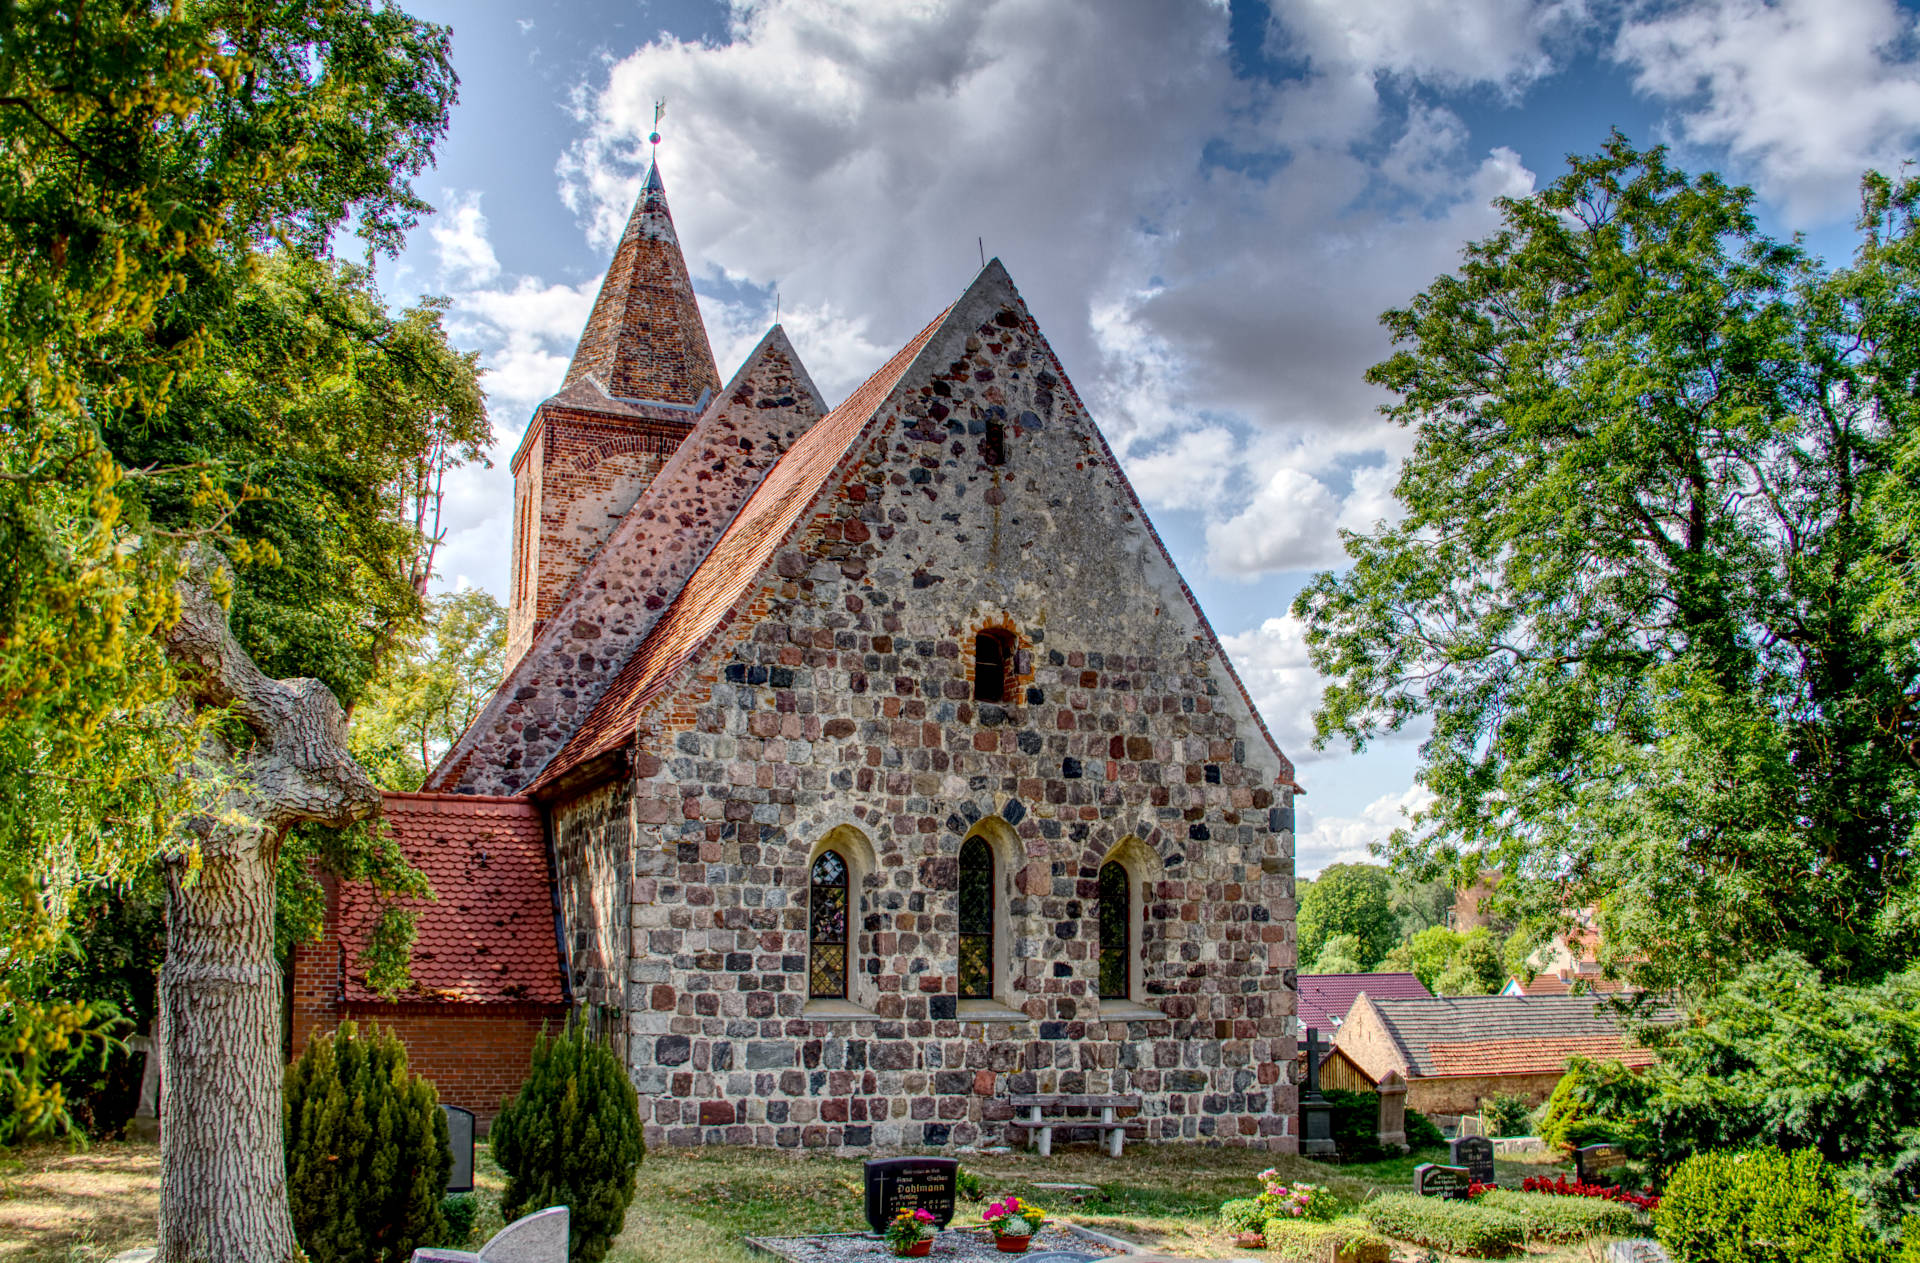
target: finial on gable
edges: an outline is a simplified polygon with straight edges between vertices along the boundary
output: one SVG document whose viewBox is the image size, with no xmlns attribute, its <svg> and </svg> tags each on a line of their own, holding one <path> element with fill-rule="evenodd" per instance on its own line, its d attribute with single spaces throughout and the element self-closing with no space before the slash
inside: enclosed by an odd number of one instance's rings
<svg viewBox="0 0 1920 1263">
<path fill-rule="evenodd" d="M 658 171 L 658 148 L 662 138 L 658 129 L 660 121 L 664 113 L 666 103 L 664 98 L 656 98 L 654 105 L 654 113 L 653 127 L 648 138 L 651 148 L 651 158 L 649 175 L 645 186 L 647 190 L 664 190 Z"/>
</svg>

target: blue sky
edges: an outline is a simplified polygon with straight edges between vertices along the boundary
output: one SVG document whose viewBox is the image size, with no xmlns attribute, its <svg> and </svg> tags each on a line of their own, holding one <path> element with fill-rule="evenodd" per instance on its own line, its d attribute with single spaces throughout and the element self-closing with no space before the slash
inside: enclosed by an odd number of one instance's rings
<svg viewBox="0 0 1920 1263">
<path fill-rule="evenodd" d="M 493 469 L 463 471 L 450 494 L 443 578 L 504 592 L 511 525 L 508 458 L 537 402 L 556 388 L 641 175 L 656 97 L 667 100 L 660 163 L 723 377 L 772 321 L 776 290 L 785 326 L 830 403 L 836 402 L 967 284 L 985 251 L 1002 258 L 1109 438 L 1306 786 L 1297 859 L 1303 877 L 1334 860 L 1363 858 L 1419 798 L 1415 741 L 1388 740 L 1361 754 L 1310 749 L 1317 683 L 1287 606 L 1311 573 L 1341 564 L 1336 531 L 1392 517 L 1391 485 L 1408 436 L 1381 420 L 1363 371 L 1387 352 L 1376 316 L 1416 294 L 1493 224 L 1492 197 L 1525 194 L 1555 177 L 1569 152 L 1592 152 L 1612 127 L 1756 187 L 1767 227 L 1844 258 L 1859 173 L 1913 156 L 1920 133 L 1920 46 L 1914 10 L 1887 0 L 1706 0 L 1686 4 L 1585 0 L 1305 0 L 1227 5 L 1200 0 L 819 0 L 534 4 L 481 0 L 412 0 L 410 10 L 452 26 L 462 97 L 424 191 L 439 209 L 381 275 L 391 298 L 446 293 L 456 342 L 482 352 L 497 440 Z"/>
</svg>

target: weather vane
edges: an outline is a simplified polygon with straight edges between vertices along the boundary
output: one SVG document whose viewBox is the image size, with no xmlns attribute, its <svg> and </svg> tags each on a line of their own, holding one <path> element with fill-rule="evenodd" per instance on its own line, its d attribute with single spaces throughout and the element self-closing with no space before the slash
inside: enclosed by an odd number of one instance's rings
<svg viewBox="0 0 1920 1263">
<path fill-rule="evenodd" d="M 657 147 L 661 142 L 661 136 L 658 129 L 660 120 L 664 113 L 666 103 L 664 98 L 657 98 L 654 103 L 654 112 L 653 129 L 648 137 L 650 144 L 654 147 L 653 154 L 654 159 L 657 164 Z"/>
</svg>

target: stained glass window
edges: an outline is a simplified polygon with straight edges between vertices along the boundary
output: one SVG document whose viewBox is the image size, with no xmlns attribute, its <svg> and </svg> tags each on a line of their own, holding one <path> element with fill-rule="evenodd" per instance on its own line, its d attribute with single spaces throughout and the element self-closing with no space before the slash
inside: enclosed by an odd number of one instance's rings
<svg viewBox="0 0 1920 1263">
<path fill-rule="evenodd" d="M 810 876 L 809 917 L 810 921 L 809 994 L 811 998 L 846 998 L 849 948 L 849 874 L 845 859 L 834 850 L 824 850 L 814 862 Z"/>
<path fill-rule="evenodd" d="M 973 698 L 977 701 L 1000 703 L 1005 700 L 1008 655 L 1006 641 L 993 632 L 983 632 L 976 636 L 974 686 Z"/>
<path fill-rule="evenodd" d="M 1117 861 L 1110 861 L 1101 867 L 1099 874 L 1099 996 L 1103 999 L 1130 999 L 1130 892 L 1128 871 Z"/>
<path fill-rule="evenodd" d="M 992 998 L 994 982 L 994 862 L 991 847 L 984 839 L 976 836 L 967 839 L 962 846 L 959 869 L 959 994 L 961 998 Z"/>
</svg>

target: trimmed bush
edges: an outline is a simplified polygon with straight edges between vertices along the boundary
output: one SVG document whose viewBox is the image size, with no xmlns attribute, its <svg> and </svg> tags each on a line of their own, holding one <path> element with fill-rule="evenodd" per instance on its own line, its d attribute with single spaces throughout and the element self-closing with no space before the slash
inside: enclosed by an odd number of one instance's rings
<svg viewBox="0 0 1920 1263">
<path fill-rule="evenodd" d="M 1526 1220 L 1509 1212 L 1464 1201 L 1404 1194 L 1388 1194 L 1364 1204 L 1360 1215 L 1371 1228 L 1385 1235 L 1450 1253 L 1483 1258 L 1502 1258 L 1522 1251 L 1527 1235 Z"/>
<path fill-rule="evenodd" d="M 1415 1152 L 1446 1146 L 1446 1138 L 1437 1126 L 1423 1114 L 1409 1107 L 1405 1112 L 1404 1130 L 1410 1149 Z"/>
<path fill-rule="evenodd" d="M 1655 1146 L 1647 1119 L 1648 1103 L 1653 1089 L 1648 1080 L 1616 1061 L 1595 1061 L 1576 1056 L 1569 1058 L 1566 1071 L 1547 1101 L 1536 1133 L 1543 1142 L 1566 1153 L 1587 1143 L 1620 1143 L 1632 1157 L 1646 1157 Z"/>
<path fill-rule="evenodd" d="M 1277 1218 L 1267 1223 L 1264 1234 L 1271 1257 L 1284 1263 L 1386 1263 L 1390 1252 L 1390 1244 L 1359 1219 L 1347 1218 L 1324 1224 Z"/>
<path fill-rule="evenodd" d="M 1860 1204 L 1839 1182 L 1837 1170 L 1811 1149 L 1788 1154 L 1766 1147 L 1739 1153 L 1704 1153 L 1688 1159 L 1673 1172 L 1653 1217 L 1658 1237 L 1676 1263 L 1873 1263 L 1887 1254 L 1864 1229 Z"/>
<path fill-rule="evenodd" d="M 1339 1162 L 1373 1162 L 1390 1155 L 1378 1144 L 1379 1098 L 1377 1092 L 1340 1089 L 1323 1089 L 1323 1097 L 1331 1104 L 1330 1120 L 1337 1151 L 1335 1160 Z M 1446 1146 L 1445 1137 L 1432 1122 L 1415 1110 L 1405 1109 L 1404 1128 L 1410 1150 L 1415 1151 Z"/>
<path fill-rule="evenodd" d="M 443 1246 L 450 1239 L 441 1206 L 452 1165 L 447 1126 L 431 1082 L 408 1073 L 405 1047 L 389 1032 L 374 1028 L 362 1037 L 353 1022 L 345 1022 L 329 1036 L 315 1036 L 285 1078 L 283 1093 L 285 1112 L 284 1136 L 290 1212 L 299 1242 L 313 1263 L 402 1263 L 417 1247 Z"/>
<path fill-rule="evenodd" d="M 1484 1102 L 1482 1114 L 1489 1135 L 1500 1137 L 1520 1136 L 1529 1134 L 1531 1108 L 1523 1097 L 1510 1094 L 1498 1094 Z"/>
<path fill-rule="evenodd" d="M 448 1226 L 445 1244 L 452 1248 L 466 1248 L 472 1244 L 473 1229 L 479 1215 L 480 1202 L 473 1192 L 451 1193 L 442 1200 L 442 1213 Z"/>
<path fill-rule="evenodd" d="M 1518 1215 L 1525 1221 L 1530 1239 L 1554 1243 L 1576 1242 L 1598 1234 L 1625 1236 L 1633 1233 L 1635 1217 L 1631 1209 L 1623 1204 L 1603 1200 L 1495 1189 L 1476 1198 L 1474 1204 Z"/>
<path fill-rule="evenodd" d="M 518 1094 L 504 1104 L 489 1133 L 493 1156 L 508 1176 L 500 1211 L 507 1221 L 550 1206 L 570 1207 L 570 1258 L 580 1263 L 599 1263 L 622 1228 L 635 1188 L 635 1174 L 645 1154 L 636 1093 L 614 1051 L 587 1036 L 584 1020 L 575 1018 L 555 1037 L 543 1031 L 536 1039 L 529 1073 Z"/>
<path fill-rule="evenodd" d="M 1224 1202 L 1219 1210 L 1222 1227 L 1229 1233 L 1262 1232 L 1266 1219 L 1266 1212 L 1255 1198 L 1236 1198 Z"/>
</svg>

